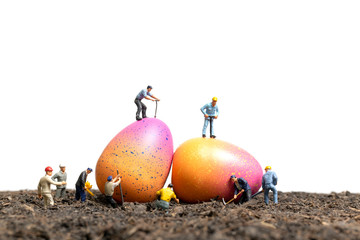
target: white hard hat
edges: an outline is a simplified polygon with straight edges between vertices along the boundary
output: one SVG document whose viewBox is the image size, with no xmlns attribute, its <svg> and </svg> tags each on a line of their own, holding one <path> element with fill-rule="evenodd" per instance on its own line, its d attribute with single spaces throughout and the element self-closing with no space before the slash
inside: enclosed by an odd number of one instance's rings
<svg viewBox="0 0 360 240">
<path fill-rule="evenodd" d="M 65 167 L 65 165 L 64 164 L 60 164 L 59 167 L 62 168 L 60 167 Z"/>
</svg>

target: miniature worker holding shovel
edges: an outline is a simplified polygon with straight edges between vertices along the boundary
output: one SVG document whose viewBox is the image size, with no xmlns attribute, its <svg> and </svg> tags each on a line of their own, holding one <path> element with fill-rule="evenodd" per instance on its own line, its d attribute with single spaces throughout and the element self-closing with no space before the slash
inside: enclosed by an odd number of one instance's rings
<svg viewBox="0 0 360 240">
<path fill-rule="evenodd" d="M 247 181 L 243 178 L 242 177 L 238 178 L 237 179 L 235 175 L 232 175 L 230 178 L 231 180 L 234 184 L 235 190 L 234 195 L 234 199 L 236 199 L 238 195 L 242 194 L 241 198 L 240 196 L 239 204 L 245 203 L 251 199 L 251 193 L 252 195 L 251 189 Z"/>
<path fill-rule="evenodd" d="M 143 118 L 147 118 L 146 114 L 146 110 L 147 108 L 145 104 L 140 101 L 145 98 L 145 99 L 153 101 L 161 101 L 152 94 L 149 92 L 152 90 L 152 86 L 148 85 L 150 86 L 147 86 L 147 89 L 144 89 L 139 92 L 134 101 L 137 107 L 136 118 L 137 121 L 142 120 L 142 119 Z M 140 112 L 142 112 L 142 117 L 140 117 Z"/>
<path fill-rule="evenodd" d="M 262 186 L 264 193 L 264 200 L 266 205 L 270 204 L 269 203 L 269 191 L 271 190 L 273 193 L 273 200 L 276 205 L 278 202 L 278 196 L 276 187 L 278 179 L 276 173 L 271 170 L 271 166 L 266 166 L 265 169 L 265 173 L 262 178 Z"/>
<path fill-rule="evenodd" d="M 204 114 L 204 119 L 205 117 L 202 133 L 202 137 L 205 138 L 206 136 L 206 130 L 209 123 L 210 121 L 210 138 L 216 138 L 216 136 L 214 134 L 213 123 L 213 119 L 217 119 L 219 113 L 218 106 L 216 106 L 217 102 L 217 98 L 213 96 L 212 101 L 212 102 L 205 105 L 200 109 L 203 114 Z"/>
<path fill-rule="evenodd" d="M 163 188 L 155 193 L 159 196 L 160 196 L 160 198 L 156 203 L 157 208 L 167 210 L 169 209 L 169 202 L 173 199 L 178 203 L 179 203 L 179 199 L 177 199 L 175 194 L 172 189 L 173 187 L 172 183 L 168 184 L 167 188 Z"/>
<path fill-rule="evenodd" d="M 85 192 L 86 188 L 85 183 L 86 183 L 88 174 L 89 174 L 93 171 L 92 170 L 91 168 L 87 168 L 87 170 L 82 172 L 79 177 L 76 183 L 75 188 L 76 186 L 75 200 L 78 201 L 81 197 L 81 202 L 85 202 L 86 198 L 86 194 Z"/>
<path fill-rule="evenodd" d="M 51 167 L 46 167 L 45 169 L 46 175 L 41 178 L 38 185 L 38 196 L 40 199 L 44 198 L 44 204 L 45 210 L 49 205 L 53 206 L 54 205 L 54 201 L 51 194 L 51 184 L 59 186 L 61 185 L 65 185 L 67 183 L 65 182 L 56 182 L 52 180 L 51 180 L 50 176 L 51 178 L 53 170 Z"/>
<path fill-rule="evenodd" d="M 59 165 L 60 171 L 54 174 L 51 178 L 53 181 L 57 180 L 57 182 L 66 182 L 67 178 L 67 174 L 65 171 L 65 165 L 61 164 Z M 64 198 L 65 198 L 66 189 L 66 185 L 58 185 L 56 190 L 55 199 Z"/>
<path fill-rule="evenodd" d="M 105 197 L 107 201 L 113 208 L 117 208 L 118 206 L 117 202 L 113 199 L 113 196 L 115 188 L 116 187 L 120 184 L 121 180 L 119 173 L 114 179 L 112 176 L 108 176 L 107 181 L 105 184 L 105 190 L 104 188 L 105 196 Z"/>
</svg>

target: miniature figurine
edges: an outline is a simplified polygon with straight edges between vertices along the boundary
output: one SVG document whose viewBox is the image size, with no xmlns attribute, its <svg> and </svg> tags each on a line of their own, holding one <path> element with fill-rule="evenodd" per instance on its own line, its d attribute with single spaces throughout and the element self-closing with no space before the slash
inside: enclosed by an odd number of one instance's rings
<svg viewBox="0 0 360 240">
<path fill-rule="evenodd" d="M 112 176 L 108 176 L 107 181 L 105 184 L 105 191 L 104 189 L 106 199 L 109 204 L 114 208 L 118 207 L 118 206 L 117 202 L 113 199 L 113 196 L 115 188 L 116 187 L 120 184 L 121 180 L 120 175 L 117 175 L 114 179 Z"/>
<path fill-rule="evenodd" d="M 161 101 L 152 94 L 149 92 L 152 90 L 152 86 L 148 85 L 150 86 L 147 86 L 147 89 L 144 89 L 139 92 L 134 101 L 137 107 L 136 118 L 136 120 L 143 120 L 141 119 L 143 118 L 147 118 L 146 114 L 146 110 L 147 108 L 145 104 L 140 101 L 144 98 L 148 100 L 155 101 Z M 142 117 L 142 118 L 140 117 L 140 112 L 142 112 Z"/>
<path fill-rule="evenodd" d="M 78 201 L 81 197 L 81 202 L 85 202 L 86 198 L 86 194 L 85 192 L 86 188 L 85 184 L 87 179 L 88 173 L 89 175 L 92 171 L 92 169 L 91 168 L 87 168 L 87 170 L 82 172 L 79 177 L 76 183 L 75 188 L 76 186 L 75 200 Z"/>
<path fill-rule="evenodd" d="M 61 164 L 59 165 L 60 171 L 55 174 L 50 178 L 53 180 L 59 182 L 66 182 L 67 178 L 67 174 L 65 171 L 66 168 L 65 165 Z M 57 186 L 55 197 L 55 199 L 64 198 L 65 198 L 66 192 L 66 185 L 57 185 L 56 188 Z"/>
<path fill-rule="evenodd" d="M 234 184 L 235 191 L 234 194 L 234 199 L 236 199 L 238 195 L 242 194 L 239 200 L 239 204 L 245 203 L 251 199 L 251 193 L 252 195 L 251 188 L 246 180 L 243 178 L 242 177 L 238 178 L 237 179 L 235 175 L 232 175 L 230 178 Z"/>
<path fill-rule="evenodd" d="M 209 123 L 210 121 L 210 138 L 216 138 L 216 136 L 214 134 L 213 123 L 213 119 L 217 119 L 219 113 L 218 106 L 216 106 L 217 102 L 217 98 L 213 96 L 212 101 L 212 102 L 205 105 L 200 109 L 203 114 L 204 114 L 204 119 L 205 117 L 202 133 L 202 137 L 205 138 L 206 136 L 206 130 Z"/>
<path fill-rule="evenodd" d="M 52 174 L 53 170 L 53 169 L 49 166 L 45 168 L 46 175 L 41 178 L 38 185 L 38 196 L 40 199 L 44 198 L 44 206 L 45 210 L 48 206 L 49 205 L 54 206 L 54 201 L 51 194 L 51 184 L 56 185 L 66 185 L 66 182 L 56 182 L 54 181 L 50 178 Z"/>
<path fill-rule="evenodd" d="M 266 166 L 265 169 L 265 173 L 262 178 L 262 186 L 264 193 L 264 200 L 266 205 L 270 204 L 269 203 L 269 191 L 271 190 L 273 193 L 273 200 L 276 205 L 278 202 L 278 196 L 276 187 L 278 179 L 276 174 L 275 172 L 271 170 L 271 166 Z"/>
<path fill-rule="evenodd" d="M 172 183 L 168 184 L 167 188 L 164 188 L 156 192 L 156 193 L 160 198 L 156 203 L 157 208 L 167 210 L 169 209 L 169 202 L 173 199 L 178 203 L 179 203 L 179 199 L 177 199 L 175 194 L 172 189 L 173 187 Z"/>
</svg>

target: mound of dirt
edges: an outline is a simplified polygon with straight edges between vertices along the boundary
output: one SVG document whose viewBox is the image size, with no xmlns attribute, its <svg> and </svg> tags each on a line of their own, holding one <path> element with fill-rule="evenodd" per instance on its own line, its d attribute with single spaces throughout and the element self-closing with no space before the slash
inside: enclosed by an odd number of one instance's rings
<svg viewBox="0 0 360 240">
<path fill-rule="evenodd" d="M 56 202 L 56 207 L 44 210 L 42 201 L 38 199 L 35 191 L 0 192 L 0 239 L 159 239 L 247 239 L 360 239 L 360 194 L 353 194 L 348 192 L 325 194 L 318 194 L 299 192 L 279 192 L 279 205 L 271 204 L 267 206 L 263 202 L 263 196 L 259 195 L 249 202 L 242 205 L 229 204 L 225 207 L 220 199 L 209 202 L 196 204 L 182 204 L 171 203 L 171 208 L 168 213 L 155 209 L 155 203 L 125 203 L 122 208 L 112 209 L 106 203 L 102 194 L 94 190 L 95 197 L 88 196 L 86 203 L 73 202 L 74 191 L 70 189 L 67 193 L 67 198 Z"/>
</svg>

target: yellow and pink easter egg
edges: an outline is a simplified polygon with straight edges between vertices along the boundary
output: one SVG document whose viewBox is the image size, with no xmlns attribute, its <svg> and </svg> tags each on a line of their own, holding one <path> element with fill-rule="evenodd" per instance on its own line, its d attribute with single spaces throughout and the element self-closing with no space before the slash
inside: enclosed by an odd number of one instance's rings
<svg viewBox="0 0 360 240">
<path fill-rule="evenodd" d="M 125 128 L 114 137 L 103 151 L 97 163 L 95 174 L 97 185 L 100 191 L 104 194 L 104 187 L 108 176 L 116 177 L 118 168 L 122 180 L 121 185 L 123 193 L 124 201 L 131 202 L 146 202 L 156 200 L 156 192 L 163 187 L 168 176 L 172 162 L 173 150 L 173 142 L 171 132 L 165 123 L 158 119 L 154 118 L 146 118 L 142 120 L 134 122 Z M 120 188 L 116 187 L 113 197 L 116 201 L 121 202 Z"/>
<path fill-rule="evenodd" d="M 231 175 L 235 175 L 238 177 L 243 177 L 250 185 L 253 194 L 259 190 L 261 186 L 263 172 L 261 166 L 254 157 L 244 150 L 230 143 L 216 139 L 204 138 L 195 138 L 187 141 L 180 145 L 174 153 L 172 173 L 172 182 L 174 186 L 174 190 L 178 198 L 185 202 L 192 203 L 207 201 L 215 197 L 224 198 L 229 201 L 234 195 L 234 185 L 230 178 Z"/>
</svg>

